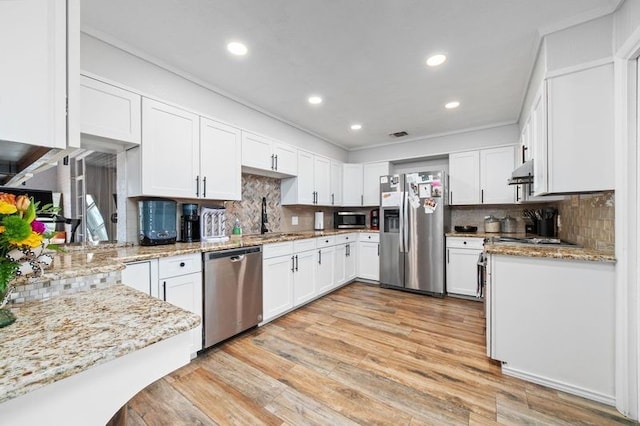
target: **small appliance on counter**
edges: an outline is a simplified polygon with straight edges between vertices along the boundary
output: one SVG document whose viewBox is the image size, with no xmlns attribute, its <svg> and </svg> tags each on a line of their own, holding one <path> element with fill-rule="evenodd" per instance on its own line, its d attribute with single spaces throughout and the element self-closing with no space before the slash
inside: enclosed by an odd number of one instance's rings
<svg viewBox="0 0 640 426">
<path fill-rule="evenodd" d="M 139 241 L 140 245 L 145 246 L 172 244 L 176 242 L 177 236 L 176 226 L 177 206 L 176 202 L 171 200 L 159 198 L 143 200 L 138 202 L 139 214 Z"/>
<path fill-rule="evenodd" d="M 182 208 L 181 225 L 181 237 L 180 241 L 185 242 L 196 242 L 200 241 L 200 217 L 198 214 L 198 204 L 183 204 Z"/>
<path fill-rule="evenodd" d="M 372 230 L 379 230 L 379 210 L 377 209 L 373 209 L 370 213 L 370 226 Z"/>
<path fill-rule="evenodd" d="M 317 231 L 323 231 L 324 229 L 324 213 L 320 211 L 314 213 L 314 230 Z"/>
</svg>

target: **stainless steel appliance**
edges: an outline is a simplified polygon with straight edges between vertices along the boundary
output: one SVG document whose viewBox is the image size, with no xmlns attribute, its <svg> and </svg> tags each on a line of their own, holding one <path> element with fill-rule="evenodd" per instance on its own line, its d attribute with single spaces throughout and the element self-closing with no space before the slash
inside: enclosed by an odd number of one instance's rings
<svg viewBox="0 0 640 426">
<path fill-rule="evenodd" d="M 209 347 L 229 338 L 258 324 L 262 319 L 262 247 L 245 248 L 203 253 L 204 269 L 204 287 L 203 296 L 204 300 L 203 321 L 203 348 Z"/>
<path fill-rule="evenodd" d="M 334 229 L 353 229 L 366 228 L 366 214 L 357 212 L 334 212 Z"/>
<path fill-rule="evenodd" d="M 142 200 L 138 202 L 139 208 L 139 244 L 145 246 L 154 245 L 171 244 L 175 243 L 177 238 L 176 223 L 177 216 L 176 211 L 176 202 L 171 200 L 157 198 L 153 199 Z"/>
<path fill-rule="evenodd" d="M 380 176 L 381 197 L 380 218 L 380 282 L 383 287 L 394 288 L 440 296 L 445 294 L 445 265 L 444 261 L 445 245 L 444 233 L 450 228 L 450 215 L 447 197 L 446 176 L 445 171 L 427 171 L 397 175 Z"/>
<path fill-rule="evenodd" d="M 320 211 L 314 213 L 314 230 L 317 231 L 323 231 L 324 229 L 324 213 Z"/>
</svg>

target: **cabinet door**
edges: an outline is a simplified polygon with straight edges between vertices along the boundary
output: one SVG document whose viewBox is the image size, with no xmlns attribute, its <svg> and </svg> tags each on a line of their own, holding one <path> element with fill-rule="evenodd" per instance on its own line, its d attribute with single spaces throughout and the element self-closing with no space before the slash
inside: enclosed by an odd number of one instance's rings
<svg viewBox="0 0 640 426">
<path fill-rule="evenodd" d="M 281 174 L 296 176 L 298 175 L 298 151 L 295 147 L 277 142 L 274 142 L 273 147 L 273 151 L 275 163 L 275 171 Z"/>
<path fill-rule="evenodd" d="M 0 48 L 3 64 L 0 68 L 0 140 L 57 148 L 66 148 L 66 80 L 66 0 L 25 0 L 21 1 L 0 1 Z"/>
<path fill-rule="evenodd" d="M 316 265 L 315 259 L 316 259 L 315 250 L 311 250 L 295 254 L 295 268 L 293 284 L 293 303 L 295 308 L 314 298 L 317 294 L 315 279 Z"/>
<path fill-rule="evenodd" d="M 129 263 L 125 265 L 125 269 L 121 271 L 121 282 L 126 285 L 137 290 L 149 295 L 151 295 L 151 287 L 152 283 L 151 278 L 151 261 L 144 261 L 146 262 Z"/>
<path fill-rule="evenodd" d="M 142 148 L 142 194 L 156 196 L 193 198 L 199 196 L 201 189 L 201 183 L 199 175 L 199 117 L 193 113 L 149 99 L 143 98 Z"/>
<path fill-rule="evenodd" d="M 264 323 L 293 308 L 293 279 L 294 259 L 292 255 L 288 255 L 263 260 L 263 309 Z"/>
<path fill-rule="evenodd" d="M 80 97 L 80 129 L 81 133 L 125 142 L 138 145 L 141 143 L 141 96 L 137 94 L 85 76 L 81 76 Z"/>
<path fill-rule="evenodd" d="M 341 206 L 343 203 L 343 164 L 335 161 L 331 161 L 330 167 L 331 171 L 330 173 L 331 189 L 331 206 Z"/>
<path fill-rule="evenodd" d="M 531 114 L 531 126 L 532 130 L 531 143 L 531 156 L 533 160 L 534 174 L 533 195 L 542 195 L 548 193 L 547 167 L 548 163 L 547 144 L 547 118 L 546 105 L 547 101 L 546 92 L 546 83 L 543 82 L 543 86 L 539 91 L 534 101 Z"/>
<path fill-rule="evenodd" d="M 480 204 L 480 198 L 479 163 L 479 151 L 470 151 L 468 152 L 456 153 L 449 156 L 450 189 L 449 194 L 451 205 Z"/>
<path fill-rule="evenodd" d="M 379 162 L 375 163 L 363 164 L 363 206 L 380 206 L 380 176 L 387 175 L 389 174 L 389 162 Z"/>
<path fill-rule="evenodd" d="M 347 251 L 345 261 L 345 281 L 349 281 L 356 278 L 357 274 L 358 258 L 358 244 L 355 242 L 346 244 L 346 249 Z"/>
<path fill-rule="evenodd" d="M 316 281 L 317 293 L 320 294 L 324 293 L 330 290 L 334 287 L 334 279 L 335 247 L 331 246 L 332 247 L 325 247 L 317 250 L 316 257 Z"/>
<path fill-rule="evenodd" d="M 314 186 L 316 193 L 316 204 L 326 206 L 331 205 L 331 177 L 330 160 L 327 158 L 315 155 L 314 158 Z"/>
<path fill-rule="evenodd" d="M 162 295 L 162 299 L 181 308 L 194 313 L 202 317 L 202 273 L 193 273 L 161 280 Z M 191 353 L 193 354 L 202 348 L 202 324 L 191 330 L 193 342 Z"/>
<path fill-rule="evenodd" d="M 275 164 L 275 159 L 272 152 L 272 141 L 265 137 L 248 132 L 242 131 L 242 166 L 250 167 L 265 170 L 274 170 Z"/>
<path fill-rule="evenodd" d="M 521 133 L 519 150 L 520 149 L 517 161 L 518 164 L 522 164 L 532 158 L 533 131 L 532 118 L 530 117 L 526 121 Z"/>
<path fill-rule="evenodd" d="M 363 168 L 362 164 L 343 164 L 343 206 L 362 206 L 363 202 Z"/>
<path fill-rule="evenodd" d="M 220 200 L 241 200 L 241 133 L 240 129 L 201 117 L 200 130 L 200 173 L 202 181 L 201 198 Z"/>
<path fill-rule="evenodd" d="M 548 178 L 549 192 L 554 193 L 597 191 L 614 189 L 614 153 L 612 147 L 614 136 L 614 87 L 613 64 L 605 65 L 548 79 Z"/>
<path fill-rule="evenodd" d="M 346 270 L 345 270 L 347 254 L 347 244 L 340 244 L 335 246 L 334 259 L 334 265 L 333 288 L 334 288 L 346 282 Z"/>
<path fill-rule="evenodd" d="M 315 204 L 314 171 L 314 154 L 305 151 L 299 150 L 298 153 L 298 159 L 299 171 L 297 179 L 297 188 L 298 204 Z"/>
<path fill-rule="evenodd" d="M 477 264 L 478 258 L 482 250 L 465 249 L 455 248 L 447 248 L 446 281 L 447 293 L 471 296 L 475 297 L 477 294 Z"/>
<path fill-rule="evenodd" d="M 514 161 L 514 147 L 511 146 L 497 148 L 480 150 L 480 171 L 481 193 L 481 203 L 486 204 L 502 204 L 515 202 L 515 191 L 514 186 L 508 185 L 508 181 L 515 167 Z"/>
<path fill-rule="evenodd" d="M 358 269 L 357 276 L 361 278 L 377 281 L 379 281 L 379 243 L 375 242 L 358 242 Z"/>
</svg>

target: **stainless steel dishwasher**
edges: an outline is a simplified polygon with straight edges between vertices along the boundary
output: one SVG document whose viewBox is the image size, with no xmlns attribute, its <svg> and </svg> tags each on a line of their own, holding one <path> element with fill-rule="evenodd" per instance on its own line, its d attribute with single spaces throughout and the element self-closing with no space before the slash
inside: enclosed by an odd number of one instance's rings
<svg viewBox="0 0 640 426">
<path fill-rule="evenodd" d="M 204 269 L 203 349 L 209 347 L 256 325 L 262 320 L 262 247 L 256 247 L 245 248 L 203 253 Z"/>
</svg>

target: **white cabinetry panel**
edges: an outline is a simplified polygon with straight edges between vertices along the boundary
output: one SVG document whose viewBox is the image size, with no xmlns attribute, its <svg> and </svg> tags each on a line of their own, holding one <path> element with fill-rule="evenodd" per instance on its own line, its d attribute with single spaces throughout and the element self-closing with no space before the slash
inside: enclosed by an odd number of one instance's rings
<svg viewBox="0 0 640 426">
<path fill-rule="evenodd" d="M 202 198 L 220 200 L 241 200 L 241 133 L 240 129 L 202 117 L 201 116 L 200 129 L 200 173 L 202 181 Z"/>
</svg>

